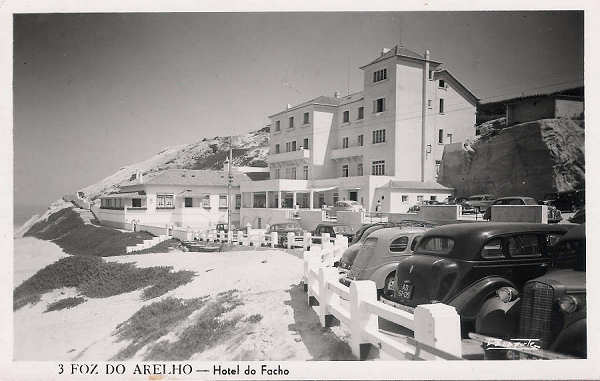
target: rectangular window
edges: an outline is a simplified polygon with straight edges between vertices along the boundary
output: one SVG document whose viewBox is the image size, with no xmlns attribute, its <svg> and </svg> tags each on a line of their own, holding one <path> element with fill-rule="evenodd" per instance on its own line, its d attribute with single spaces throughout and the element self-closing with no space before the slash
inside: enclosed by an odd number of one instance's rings
<svg viewBox="0 0 600 381">
<path fill-rule="evenodd" d="M 185 197 L 184 202 L 184 206 L 187 208 L 193 207 L 193 199 L 190 197 Z"/>
<path fill-rule="evenodd" d="M 343 114 L 343 123 L 348 123 L 349 121 L 349 111 L 344 111 Z"/>
<path fill-rule="evenodd" d="M 385 141 L 385 134 L 386 130 L 384 129 L 380 130 L 374 130 L 372 133 L 372 140 L 373 144 L 386 142 Z"/>
<path fill-rule="evenodd" d="M 220 195 L 219 198 L 219 208 L 227 208 L 228 206 L 228 202 L 227 195 Z"/>
<path fill-rule="evenodd" d="M 374 72 L 373 75 L 373 82 L 378 82 L 387 79 L 387 69 L 384 68 L 384 69 L 379 70 Z"/>
<path fill-rule="evenodd" d="M 444 137 L 443 133 L 444 135 L 443 129 L 439 129 L 438 132 L 438 142 L 439 144 L 443 144 L 444 142 Z"/>
<path fill-rule="evenodd" d="M 241 207 L 241 194 L 236 194 L 235 197 L 235 209 L 240 209 Z"/>
<path fill-rule="evenodd" d="M 206 194 L 202 200 L 202 207 L 206 208 L 210 208 L 211 207 L 210 202 L 210 196 Z"/>
<path fill-rule="evenodd" d="M 309 124 L 309 113 L 307 112 L 306 111 L 303 115 L 303 124 Z"/>
<path fill-rule="evenodd" d="M 360 136 L 359 134 L 357 140 L 358 146 L 364 146 L 364 135 L 362 134 Z"/>
<path fill-rule="evenodd" d="M 173 195 L 157 195 L 157 208 L 173 208 Z"/>
<path fill-rule="evenodd" d="M 358 108 L 358 114 L 357 119 L 360 120 L 364 119 L 364 106 L 363 108 L 362 106 Z"/>
<path fill-rule="evenodd" d="M 296 167 L 292 167 L 291 170 L 291 174 L 290 178 L 292 179 L 296 179 Z"/>
<path fill-rule="evenodd" d="M 385 175 L 385 161 L 381 160 L 382 161 L 373 161 L 372 164 L 372 175 Z"/>
<path fill-rule="evenodd" d="M 439 175 L 441 166 L 441 160 L 436 160 L 435 164 L 436 170 L 436 175 Z"/>
<path fill-rule="evenodd" d="M 296 141 L 292 141 L 294 142 L 291 142 L 291 149 L 292 151 L 296 151 Z"/>
<path fill-rule="evenodd" d="M 275 153 L 280 153 L 280 144 L 276 144 L 275 147 Z"/>
<path fill-rule="evenodd" d="M 280 131 L 281 129 L 281 123 L 279 120 L 275 122 L 275 131 Z"/>
<path fill-rule="evenodd" d="M 408 195 L 403 195 L 401 196 L 402 202 L 408 202 Z"/>
<path fill-rule="evenodd" d="M 332 196 L 333 200 L 332 199 L 334 206 L 339 200 L 339 193 L 336 192 L 332 194 L 334 195 Z"/>
<path fill-rule="evenodd" d="M 374 108 L 373 112 L 376 113 L 380 113 L 384 111 L 385 111 L 385 98 L 380 98 L 374 101 Z"/>
<path fill-rule="evenodd" d="M 289 117 L 289 128 L 293 128 L 294 126 L 294 117 Z"/>
<path fill-rule="evenodd" d="M 347 137 L 343 137 L 342 140 L 342 148 L 344 148 L 344 149 L 349 147 L 349 138 Z"/>
<path fill-rule="evenodd" d="M 141 207 L 141 199 L 139 198 L 133 198 L 132 201 L 132 207 L 136 208 L 137 206 L 137 208 Z"/>
<path fill-rule="evenodd" d="M 444 113 L 444 100 L 442 97 L 439 101 L 439 113 L 442 114 Z"/>
<path fill-rule="evenodd" d="M 280 178 L 280 168 L 276 168 L 274 174 L 275 178 L 278 179 Z"/>
<path fill-rule="evenodd" d="M 303 148 L 305 149 L 309 149 L 309 138 L 304 138 L 303 141 Z"/>
<path fill-rule="evenodd" d="M 290 142 L 286 142 L 286 152 L 290 152 L 291 150 L 291 144 Z"/>
<path fill-rule="evenodd" d="M 441 80 L 441 78 L 438 83 L 439 88 L 444 88 L 446 87 L 445 80 Z"/>
<path fill-rule="evenodd" d="M 433 195 L 431 195 L 430 198 L 431 201 L 435 201 L 437 200 L 437 196 Z"/>
<path fill-rule="evenodd" d="M 430 110 L 432 107 L 432 101 L 430 98 L 427 102 L 427 106 Z"/>
<path fill-rule="evenodd" d="M 304 166 L 303 169 L 303 178 L 304 180 L 308 180 L 308 176 L 309 170 L 308 166 Z"/>
<path fill-rule="evenodd" d="M 347 164 L 342 166 L 342 177 L 349 177 L 349 167 Z"/>
<path fill-rule="evenodd" d="M 363 165 L 364 164 L 361 163 L 357 164 L 357 176 L 363 176 Z"/>
<path fill-rule="evenodd" d="M 447 134 L 448 140 L 450 145 L 451 143 L 452 145 L 453 139 L 453 134 L 449 133 L 451 134 Z"/>
</svg>

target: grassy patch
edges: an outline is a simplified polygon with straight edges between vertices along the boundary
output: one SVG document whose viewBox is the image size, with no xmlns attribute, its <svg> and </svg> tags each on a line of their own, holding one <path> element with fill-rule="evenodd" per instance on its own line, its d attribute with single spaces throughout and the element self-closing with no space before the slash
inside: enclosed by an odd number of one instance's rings
<svg viewBox="0 0 600 381">
<path fill-rule="evenodd" d="M 148 299 L 162 295 L 169 291 L 189 282 L 193 279 L 196 273 L 189 271 L 172 272 L 172 267 L 162 267 L 136 268 L 133 263 L 121 263 L 107 262 L 100 258 L 87 256 L 71 256 L 63 258 L 39 271 L 16 288 L 13 293 L 13 309 L 18 309 L 27 304 L 39 301 L 41 295 L 46 292 L 63 287 L 76 287 L 82 295 L 93 298 L 102 298 L 133 291 L 146 287 L 143 297 Z"/>
<path fill-rule="evenodd" d="M 32 236 L 40 239 L 51 240 L 62 248 L 65 253 L 77 255 L 106 256 L 124 255 L 126 246 L 133 246 L 153 237 L 150 233 L 144 232 L 122 232 L 108 227 L 85 224 L 77 212 L 70 208 L 66 208 L 49 216 L 48 221 L 41 221 L 33 225 L 24 236 Z"/>
<path fill-rule="evenodd" d="M 80 304 L 85 302 L 86 299 L 82 297 L 68 297 L 70 298 L 65 298 L 57 301 L 53 303 L 49 304 L 45 312 L 55 311 L 60 310 L 67 308 L 72 308 Z"/>
</svg>

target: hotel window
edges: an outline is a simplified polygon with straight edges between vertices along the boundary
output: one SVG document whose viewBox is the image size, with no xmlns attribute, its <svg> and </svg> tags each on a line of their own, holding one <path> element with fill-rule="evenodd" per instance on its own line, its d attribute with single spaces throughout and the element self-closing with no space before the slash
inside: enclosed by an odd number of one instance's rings
<svg viewBox="0 0 600 381">
<path fill-rule="evenodd" d="M 358 108 L 358 115 L 357 119 L 360 120 L 364 119 L 364 106 L 363 108 L 362 106 Z"/>
<path fill-rule="evenodd" d="M 385 161 L 381 160 L 382 161 L 373 161 L 372 164 L 372 175 L 385 175 Z"/>
<path fill-rule="evenodd" d="M 436 171 L 436 175 L 439 175 L 441 166 L 441 160 L 436 160 L 435 165 Z"/>
<path fill-rule="evenodd" d="M 384 68 L 384 69 L 379 70 L 374 72 L 373 75 L 373 82 L 378 82 L 387 79 L 387 69 Z"/>
<path fill-rule="evenodd" d="M 279 120 L 275 122 L 275 131 L 280 131 L 281 129 L 281 124 Z"/>
<path fill-rule="evenodd" d="M 364 135 L 362 134 L 360 135 L 358 135 L 357 140 L 358 146 L 364 146 Z"/>
<path fill-rule="evenodd" d="M 403 195 L 401 196 L 402 202 L 408 202 L 408 195 Z"/>
<path fill-rule="evenodd" d="M 291 144 L 290 142 L 286 142 L 286 152 L 290 152 L 291 150 Z"/>
<path fill-rule="evenodd" d="M 136 208 L 140 208 L 141 206 L 141 199 L 139 198 L 133 198 L 132 201 L 132 207 Z"/>
<path fill-rule="evenodd" d="M 373 102 L 373 112 L 376 113 L 380 113 L 384 111 L 385 111 L 385 98 L 380 98 L 374 101 Z"/>
<path fill-rule="evenodd" d="M 444 142 L 443 137 L 444 139 L 444 133 L 443 129 L 439 129 L 438 132 L 438 142 L 439 144 L 443 144 Z"/>
<path fill-rule="evenodd" d="M 417 198 L 417 202 L 421 202 L 423 201 L 423 197 L 422 195 L 418 195 Z"/>
<path fill-rule="evenodd" d="M 280 177 L 280 168 L 276 168 L 274 173 L 274 177 L 277 179 L 281 178 Z"/>
<path fill-rule="evenodd" d="M 296 167 L 292 167 L 291 170 L 291 174 L 290 178 L 292 179 L 296 179 Z"/>
<path fill-rule="evenodd" d="M 339 200 L 339 194 L 338 192 L 334 192 L 332 198 L 334 199 L 332 200 L 333 202 L 334 207 L 335 205 Z"/>
<path fill-rule="evenodd" d="M 357 164 L 357 176 L 363 176 L 363 165 L 364 164 L 361 163 Z"/>
<path fill-rule="evenodd" d="M 453 134 L 450 133 L 448 134 L 447 135 L 449 143 L 450 144 L 454 143 L 453 142 Z"/>
<path fill-rule="evenodd" d="M 308 180 L 308 176 L 309 170 L 308 166 L 304 166 L 303 169 L 303 178 L 304 180 Z"/>
<path fill-rule="evenodd" d="M 372 133 L 372 140 L 373 144 L 386 142 L 385 141 L 385 137 L 386 138 L 385 134 L 386 130 L 384 129 L 380 130 L 374 130 Z"/>
<path fill-rule="evenodd" d="M 289 117 L 289 128 L 293 128 L 294 126 L 294 117 Z"/>
<path fill-rule="evenodd" d="M 173 195 L 157 195 L 157 208 L 173 208 Z"/>
<path fill-rule="evenodd" d="M 303 141 L 303 148 L 305 149 L 309 149 L 309 138 L 304 138 Z"/>
<path fill-rule="evenodd" d="M 439 113 L 442 114 L 444 113 L 444 100 L 442 97 L 439 101 Z"/>
<path fill-rule="evenodd" d="M 275 147 L 275 153 L 280 153 L 280 144 L 276 144 Z"/>
<path fill-rule="evenodd" d="M 206 194 L 202 200 L 202 207 L 206 208 L 210 208 L 210 196 Z"/>
<path fill-rule="evenodd" d="M 219 208 L 227 208 L 228 206 L 228 202 L 227 195 L 220 195 L 219 198 Z"/>
<path fill-rule="evenodd" d="M 309 124 L 309 113 L 307 112 L 306 111 L 303 115 L 303 124 Z"/>
<path fill-rule="evenodd" d="M 236 194 L 235 197 L 235 209 L 240 209 L 241 207 L 241 194 Z"/>
<path fill-rule="evenodd" d="M 184 200 L 184 207 L 188 208 L 193 207 L 193 199 L 190 197 L 185 197 Z"/>
<path fill-rule="evenodd" d="M 431 201 L 435 201 L 437 200 L 437 196 L 433 195 L 431 195 L 430 198 Z"/>
<path fill-rule="evenodd" d="M 347 137 L 343 137 L 342 140 L 342 148 L 344 148 L 344 149 L 349 147 L 349 138 Z"/>
<path fill-rule="evenodd" d="M 430 98 L 427 102 L 427 106 L 430 110 L 432 107 L 432 101 Z"/>
<path fill-rule="evenodd" d="M 446 87 L 445 80 L 439 80 L 438 85 L 439 88 L 444 88 Z"/>
<path fill-rule="evenodd" d="M 347 164 L 342 166 L 342 177 L 349 177 L 349 167 Z"/>
<path fill-rule="evenodd" d="M 291 149 L 292 151 L 296 151 L 296 141 L 292 141 L 294 142 L 291 142 Z"/>
<path fill-rule="evenodd" d="M 343 123 L 348 123 L 349 121 L 349 111 L 344 111 L 343 114 Z"/>
</svg>

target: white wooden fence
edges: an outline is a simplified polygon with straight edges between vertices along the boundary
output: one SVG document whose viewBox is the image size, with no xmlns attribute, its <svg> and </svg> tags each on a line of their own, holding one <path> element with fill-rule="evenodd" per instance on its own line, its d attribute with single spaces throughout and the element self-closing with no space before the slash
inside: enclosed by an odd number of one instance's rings
<svg viewBox="0 0 600 381">
<path fill-rule="evenodd" d="M 349 288 L 339 282 L 339 274 L 337 268 L 324 265 L 324 261 L 334 249 L 330 247 L 309 250 L 304 253 L 304 280 L 309 305 L 313 307 L 324 327 L 330 326 L 334 317 L 349 328 L 351 333 L 351 348 L 354 355 L 361 360 L 365 359 L 372 345 L 398 359 L 423 360 L 462 360 L 460 320 L 459 316 L 453 307 L 443 304 L 429 304 L 417 306 L 412 313 L 392 307 L 377 301 L 377 293 L 374 281 L 352 281 Z M 379 317 L 414 331 L 414 338 L 380 332 L 378 325 Z"/>
</svg>

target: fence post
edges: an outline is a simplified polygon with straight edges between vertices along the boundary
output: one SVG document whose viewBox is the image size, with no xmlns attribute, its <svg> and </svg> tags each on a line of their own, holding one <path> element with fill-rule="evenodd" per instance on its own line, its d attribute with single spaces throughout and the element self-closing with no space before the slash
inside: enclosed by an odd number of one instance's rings
<svg viewBox="0 0 600 381">
<path fill-rule="evenodd" d="M 321 261 L 319 256 L 312 254 L 308 256 L 307 261 L 307 302 L 309 306 L 313 306 L 317 304 L 314 303 L 320 295 L 312 295 L 310 286 L 316 281 L 318 282 L 318 277 L 317 279 L 311 278 L 310 271 L 314 268 L 318 269 L 321 265 Z M 319 291 L 317 286 L 317 288 L 317 294 Z"/>
<path fill-rule="evenodd" d="M 228 230 L 227 235 L 227 241 L 230 245 L 233 241 L 233 232 L 232 230 Z"/>
<path fill-rule="evenodd" d="M 251 233 L 247 233 L 243 236 L 242 240 L 242 244 L 245 246 L 249 246 L 250 234 Z"/>
<path fill-rule="evenodd" d="M 419 342 L 459 357 L 462 357 L 462 344 L 461 337 L 460 318 L 454 307 L 439 303 L 434 304 L 426 304 L 417 306 L 414 311 L 414 319 L 415 325 L 414 336 L 415 340 Z"/>
<path fill-rule="evenodd" d="M 288 232 L 287 235 L 287 248 L 290 249 L 292 248 L 294 243 L 295 243 L 295 234 L 292 232 Z"/>
<path fill-rule="evenodd" d="M 321 262 L 320 248 L 313 246 L 310 251 L 305 251 L 303 254 L 303 270 L 304 268 L 303 277 L 303 287 L 305 292 L 309 291 L 308 290 L 309 276 L 309 263 L 314 260 L 315 262 L 318 260 L 319 265 Z"/>
<path fill-rule="evenodd" d="M 312 235 L 310 232 L 306 232 L 304 233 L 303 244 L 303 248 L 305 251 L 309 249 L 311 245 Z"/>
<path fill-rule="evenodd" d="M 323 249 L 324 249 L 332 245 L 330 239 L 330 234 L 328 233 L 322 233 L 321 236 L 321 244 Z"/>
<path fill-rule="evenodd" d="M 337 269 L 333 268 L 319 267 L 319 293 L 318 298 L 319 306 L 318 313 L 320 322 L 323 327 L 328 327 L 332 326 L 334 316 L 329 313 L 329 306 L 336 301 L 337 295 L 327 288 L 329 283 L 338 281 L 338 274 Z"/>
<path fill-rule="evenodd" d="M 270 233 L 271 239 L 271 247 L 274 248 L 278 245 L 278 233 L 276 232 L 272 232 Z"/>
<path fill-rule="evenodd" d="M 377 315 L 370 313 L 362 301 L 368 301 L 377 302 L 377 297 L 376 284 L 372 281 L 352 281 L 350 285 L 350 294 L 351 346 L 352 352 L 359 360 L 363 360 L 367 357 L 372 345 L 365 338 L 362 332 L 369 331 L 377 332 L 378 328 L 378 319 Z"/>
<path fill-rule="evenodd" d="M 242 245 L 243 237 L 243 230 L 242 232 L 241 230 L 237 232 L 237 241 L 238 245 Z"/>
</svg>

